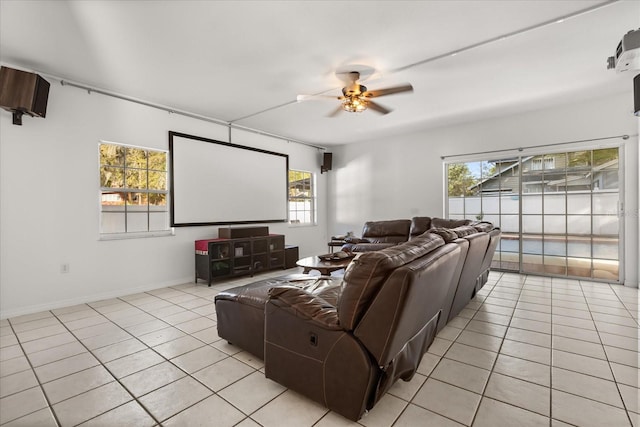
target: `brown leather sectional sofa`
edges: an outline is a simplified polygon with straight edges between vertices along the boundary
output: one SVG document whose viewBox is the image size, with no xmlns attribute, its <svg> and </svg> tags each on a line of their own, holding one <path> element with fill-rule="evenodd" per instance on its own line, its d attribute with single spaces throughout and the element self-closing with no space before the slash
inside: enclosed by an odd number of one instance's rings
<svg viewBox="0 0 640 427">
<path fill-rule="evenodd" d="M 215 297 L 219 336 L 265 360 L 265 376 L 318 402 L 352 420 L 357 420 L 380 399 L 397 379 L 410 380 L 437 332 L 465 306 L 486 280 L 484 268 L 490 244 L 499 240 L 499 231 L 486 222 L 449 229 L 437 227 L 381 250 L 358 254 L 347 268 L 343 277 L 296 275 L 264 280 L 222 292 Z"/>
</svg>

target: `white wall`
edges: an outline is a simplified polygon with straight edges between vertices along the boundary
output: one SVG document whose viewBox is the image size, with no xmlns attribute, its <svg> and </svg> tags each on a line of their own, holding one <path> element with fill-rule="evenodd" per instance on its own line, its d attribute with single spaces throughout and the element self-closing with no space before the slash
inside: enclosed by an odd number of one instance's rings
<svg viewBox="0 0 640 427">
<path fill-rule="evenodd" d="M 99 205 L 98 142 L 102 140 L 168 150 L 168 131 L 172 130 L 228 142 L 228 128 L 118 99 L 69 87 L 52 80 L 46 119 L 23 117 L 23 126 L 12 126 L 10 112 L 0 110 L 0 314 L 2 318 L 192 281 L 194 273 L 194 239 L 217 237 L 217 227 L 176 228 L 175 236 L 108 241 L 99 241 Z M 289 154 L 289 167 L 317 173 L 318 206 L 327 206 L 326 174 L 319 174 L 319 150 L 302 145 L 251 133 L 234 131 L 232 137 L 234 143 L 258 147 Z M 326 251 L 326 208 L 318 211 L 318 226 L 294 227 L 284 224 L 268 224 L 272 233 L 286 234 L 286 244 L 299 245 L 301 257 Z M 70 265 L 70 273 L 60 273 L 63 262 Z"/>
<path fill-rule="evenodd" d="M 328 233 L 335 234 L 353 231 L 359 236 L 364 222 L 368 220 L 407 218 L 414 216 L 443 216 L 443 156 L 481 152 L 606 137 L 615 135 L 638 135 L 637 119 L 633 115 L 633 96 L 631 92 L 599 99 L 510 116 L 401 135 L 396 137 L 337 147 L 334 151 L 333 168 L 329 182 L 329 206 Z M 625 150 L 624 161 L 626 188 L 626 212 L 625 249 L 627 262 L 625 267 L 626 285 L 638 285 L 638 138 L 635 136 L 624 142 Z"/>
</svg>

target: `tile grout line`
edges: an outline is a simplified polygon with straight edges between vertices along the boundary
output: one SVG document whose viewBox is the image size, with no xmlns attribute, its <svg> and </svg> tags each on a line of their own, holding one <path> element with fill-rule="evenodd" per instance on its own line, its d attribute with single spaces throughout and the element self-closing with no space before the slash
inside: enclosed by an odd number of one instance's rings
<svg viewBox="0 0 640 427">
<path fill-rule="evenodd" d="M 52 313 L 62 324 L 69 333 L 71 333 L 86 350 L 90 354 L 97 360 L 100 364 L 113 378 L 131 397 L 133 401 L 137 402 L 154 421 L 156 424 L 160 425 L 159 421 L 149 412 L 145 406 L 141 404 L 133 394 L 107 366 L 99 359 L 96 356 L 64 323 L 59 319 L 55 313 Z M 99 414 L 86 420 L 80 421 L 83 423 L 98 417 L 130 402 L 124 402 L 124 403 Z M 93 310 L 100 315 L 104 315 L 93 307 L 88 306 Z M 55 413 L 53 406 L 50 406 L 52 412 Z M 90 389 L 95 390 L 103 385 Z M 70 399 L 77 396 L 74 396 L 64 400 Z M 118 324 L 116 326 L 122 329 Z M 109 321 L 113 323 L 110 318 Z"/>
<path fill-rule="evenodd" d="M 61 424 L 56 413 L 55 412 L 40 380 L 25 349 L 23 348 L 22 343 L 18 338 L 18 336 L 10 320 L 8 319 L 9 326 L 14 334 L 22 352 L 29 365 L 31 372 L 36 379 L 40 391 L 44 397 L 47 407 L 53 416 L 56 423 L 58 427 L 62 425 Z M 22 415 L 16 419 L 7 421 L 7 423 L 13 421 L 18 420 L 23 417 L 35 413 L 45 408 L 42 408 L 27 414 Z M 53 312 L 48 311 L 54 316 Z"/>
<path fill-rule="evenodd" d="M 518 295 L 518 299 L 515 306 L 513 307 L 513 311 L 510 317 L 509 322 L 506 326 L 505 334 L 501 341 L 496 357 L 492 364 L 489 375 L 486 382 L 483 387 L 480 401 L 476 409 L 470 425 L 474 424 L 486 392 L 488 386 L 492 376 L 500 354 L 510 327 L 517 304 L 519 302 L 527 280 L 528 276 L 527 274 L 521 284 L 520 291 Z M 511 406 L 534 413 L 534 412 L 522 407 L 514 405 L 508 402 L 501 402 Z M 491 295 L 495 289 L 495 284 L 487 296 Z M 486 399 L 492 399 L 498 401 L 502 400 L 492 398 L 486 395 Z M 502 276 L 496 284 L 500 283 Z M 485 304 L 484 300 L 482 304 Z"/>
<path fill-rule="evenodd" d="M 624 399 L 618 382 L 611 366 L 611 361 L 609 360 L 609 356 L 606 351 L 604 343 L 602 342 L 602 338 L 596 322 L 592 314 L 590 309 L 589 312 L 595 327 L 603 349 L 611 374 L 614 379 L 614 383 L 622 404 L 628 420 L 631 426 L 633 426 L 633 422 L 630 412 Z M 611 288 L 611 290 L 619 301 L 618 296 Z M 580 283 L 581 289 L 582 287 L 582 283 Z M 609 287 L 612 285 L 608 285 Z"/>
</svg>

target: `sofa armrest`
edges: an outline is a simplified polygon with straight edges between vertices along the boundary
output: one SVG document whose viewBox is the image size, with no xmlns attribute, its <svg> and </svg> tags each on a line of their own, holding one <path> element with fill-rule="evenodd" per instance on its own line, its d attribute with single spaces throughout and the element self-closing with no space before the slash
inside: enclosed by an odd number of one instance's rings
<svg viewBox="0 0 640 427">
<path fill-rule="evenodd" d="M 362 252 L 366 252 L 377 251 L 391 247 L 396 246 L 398 243 L 362 243 L 358 244 L 351 245 L 348 249 L 348 251 L 357 253 Z M 342 250 L 346 250 L 344 245 Z"/>
<path fill-rule="evenodd" d="M 365 243 L 370 243 L 370 241 L 368 239 L 364 238 L 350 237 L 346 237 L 344 240 L 345 242 L 354 244 Z"/>
<path fill-rule="evenodd" d="M 338 319 L 337 308 L 319 296 L 313 295 L 297 287 L 280 286 L 269 289 L 269 302 L 293 314 L 297 317 L 315 324 L 320 327 L 330 330 L 341 330 Z"/>
</svg>

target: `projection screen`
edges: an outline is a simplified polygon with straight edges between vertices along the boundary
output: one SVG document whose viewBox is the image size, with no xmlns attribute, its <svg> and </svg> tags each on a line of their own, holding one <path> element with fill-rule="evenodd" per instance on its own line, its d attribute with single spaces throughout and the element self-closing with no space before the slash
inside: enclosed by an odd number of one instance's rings
<svg viewBox="0 0 640 427">
<path fill-rule="evenodd" d="M 288 155 L 170 131 L 169 136 L 170 173 L 171 180 L 170 197 L 171 227 L 282 222 L 287 222 L 288 176 Z"/>
</svg>

